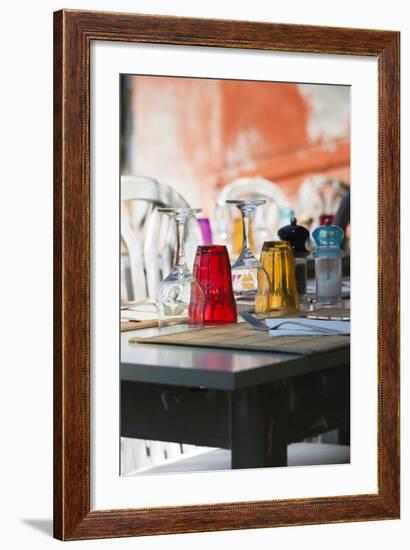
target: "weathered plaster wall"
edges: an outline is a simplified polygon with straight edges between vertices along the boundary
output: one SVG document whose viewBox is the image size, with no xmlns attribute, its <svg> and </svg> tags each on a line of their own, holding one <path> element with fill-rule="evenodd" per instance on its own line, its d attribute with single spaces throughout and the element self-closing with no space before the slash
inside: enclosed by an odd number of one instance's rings
<svg viewBox="0 0 410 550">
<path fill-rule="evenodd" d="M 307 176 L 315 174 L 328 174 L 349 182 L 350 145 L 349 141 L 350 91 L 348 87 L 300 84 L 180 78 L 135 76 L 132 83 L 132 102 L 133 124 L 130 165 L 133 174 L 148 175 L 171 185 L 184 195 L 193 206 L 201 205 L 209 215 L 217 192 L 225 183 L 244 175 L 261 175 L 278 183 L 292 202 L 296 201 L 299 185 Z"/>
</svg>

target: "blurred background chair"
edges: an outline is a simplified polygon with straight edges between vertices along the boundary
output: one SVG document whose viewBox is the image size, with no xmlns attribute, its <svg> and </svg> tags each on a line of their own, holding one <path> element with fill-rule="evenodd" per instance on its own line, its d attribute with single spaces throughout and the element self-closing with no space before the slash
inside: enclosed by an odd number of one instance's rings
<svg viewBox="0 0 410 550">
<path fill-rule="evenodd" d="M 189 207 L 187 201 L 172 188 L 151 178 L 126 175 L 121 178 L 121 301 L 155 300 L 157 290 L 161 281 L 171 268 L 175 244 L 174 228 L 168 216 L 164 216 L 157 212 L 158 207 Z M 167 443 L 163 442 L 121 438 L 121 470 L 124 474 L 137 468 L 158 464 L 168 459 L 174 459 L 191 452 L 194 448 L 198 453 L 198 448 L 177 443 Z M 196 246 L 202 242 L 201 232 L 197 220 L 192 220 L 187 226 L 186 251 L 188 264 L 192 264 Z"/>
<path fill-rule="evenodd" d="M 320 217 L 327 215 L 334 216 L 346 194 L 350 191 L 350 186 L 341 181 L 330 178 L 324 175 L 318 175 L 305 179 L 300 187 L 299 192 L 297 211 L 298 219 L 299 223 L 306 226 L 311 230 L 320 225 Z"/>
<path fill-rule="evenodd" d="M 225 201 L 229 199 L 233 200 L 244 199 L 265 199 L 267 203 L 256 210 L 255 217 L 252 221 L 251 236 L 251 246 L 258 258 L 264 240 L 277 239 L 277 231 L 281 223 L 281 211 L 289 212 L 289 202 L 285 194 L 276 183 L 262 177 L 258 176 L 239 178 L 224 186 L 216 199 L 216 205 L 214 217 L 214 240 L 219 244 L 225 244 L 232 256 L 237 256 L 240 251 L 242 236 L 241 222 L 238 209 L 234 206 L 227 205 Z"/>
<path fill-rule="evenodd" d="M 350 462 L 350 447 L 346 445 L 341 445 L 329 443 L 313 443 L 300 442 L 288 444 L 287 450 L 288 466 L 302 466 L 336 464 L 345 464 Z M 159 473 L 168 473 L 221 470 L 227 470 L 231 469 L 231 451 L 224 449 L 208 449 L 202 456 L 202 460 L 198 461 L 195 455 L 191 456 L 187 455 L 178 460 L 170 460 L 156 466 L 146 468 L 142 473 L 156 474 Z M 134 475 L 139 473 L 137 470 L 129 474 Z"/>
<path fill-rule="evenodd" d="M 189 207 L 187 201 L 171 187 L 163 184 L 151 178 L 136 176 L 121 176 L 121 183 L 121 301 L 150 299 L 155 300 L 157 290 L 161 281 L 168 273 L 172 265 L 172 257 L 174 253 L 175 241 L 174 226 L 170 224 L 170 219 L 157 211 L 158 207 Z M 197 244 L 202 244 L 201 232 L 197 221 L 193 219 L 187 224 L 186 235 L 186 254 L 188 264 L 191 268 Z"/>
</svg>

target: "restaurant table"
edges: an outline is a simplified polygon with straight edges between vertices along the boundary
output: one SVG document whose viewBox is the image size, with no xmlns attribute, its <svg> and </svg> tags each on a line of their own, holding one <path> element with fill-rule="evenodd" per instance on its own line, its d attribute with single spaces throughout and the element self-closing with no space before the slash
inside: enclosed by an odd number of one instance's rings
<svg viewBox="0 0 410 550">
<path fill-rule="evenodd" d="M 231 468 L 287 466 L 287 445 L 339 428 L 339 443 L 350 444 L 350 346 L 312 355 L 230 350 L 147 343 L 128 343 L 131 336 L 148 337 L 158 334 L 158 328 L 121 333 L 121 437 L 165 441 L 231 449 Z M 185 325 L 167 329 L 171 331 L 188 330 Z"/>
</svg>

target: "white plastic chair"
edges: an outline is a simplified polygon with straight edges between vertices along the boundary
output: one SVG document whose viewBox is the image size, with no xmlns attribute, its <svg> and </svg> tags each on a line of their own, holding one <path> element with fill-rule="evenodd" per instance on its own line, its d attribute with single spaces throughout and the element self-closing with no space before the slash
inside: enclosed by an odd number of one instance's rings
<svg viewBox="0 0 410 550">
<path fill-rule="evenodd" d="M 175 232 L 172 220 L 156 211 L 158 207 L 189 207 L 187 201 L 172 188 L 151 178 L 136 176 L 121 176 L 121 238 L 127 253 L 121 256 L 121 297 L 122 301 L 133 300 L 155 299 L 157 290 L 161 281 L 167 274 L 171 267 L 175 245 Z M 191 446 L 164 442 L 121 438 L 121 470 L 122 476 L 137 468 L 157 465 L 168 459 L 177 459 L 190 454 Z M 185 244 L 188 264 L 193 262 L 196 246 L 202 242 L 199 225 L 194 219 L 187 224 Z"/>
<path fill-rule="evenodd" d="M 121 300 L 142 300 L 147 298 L 155 299 L 157 290 L 161 281 L 167 274 L 171 267 L 175 243 L 175 234 L 172 220 L 156 211 L 158 207 L 189 207 L 188 203 L 182 196 L 169 186 L 161 183 L 151 178 L 136 176 L 121 176 L 121 238 L 128 253 L 122 256 L 121 277 Z M 202 242 L 199 225 L 194 219 L 187 224 L 185 244 L 188 264 L 192 263 L 196 246 Z"/>
<path fill-rule="evenodd" d="M 287 449 L 288 467 L 302 466 L 336 464 L 345 464 L 350 462 L 350 446 L 325 443 L 311 443 L 300 442 L 287 445 Z M 222 470 L 227 470 L 231 469 L 231 451 L 224 449 L 208 449 L 201 456 L 201 461 L 198 461 L 197 456 L 185 456 L 176 461 L 170 460 L 159 465 L 146 468 L 142 470 L 129 472 L 129 475 L 137 475 L 141 473 L 147 473 L 151 474 L 184 472 Z"/>
<path fill-rule="evenodd" d="M 215 233 L 215 242 L 227 245 L 229 251 L 231 238 L 233 218 L 237 215 L 236 207 L 228 205 L 224 202 L 228 199 L 264 199 L 267 201 L 266 205 L 257 208 L 255 212 L 255 217 L 253 221 L 253 234 L 255 246 L 255 254 L 258 255 L 264 241 L 277 238 L 277 231 L 279 228 L 279 212 L 280 208 L 289 207 L 289 202 L 285 194 L 276 183 L 262 177 L 261 176 L 239 178 L 224 186 L 216 200 L 216 205 L 214 221 Z"/>
<path fill-rule="evenodd" d="M 350 189 L 348 185 L 338 180 L 330 178 L 324 175 L 318 175 L 306 179 L 302 184 L 299 190 L 298 206 L 297 211 L 299 221 L 303 223 L 312 220 L 311 225 L 312 229 L 320 224 L 320 216 L 323 214 L 335 214 L 344 196 Z"/>
</svg>

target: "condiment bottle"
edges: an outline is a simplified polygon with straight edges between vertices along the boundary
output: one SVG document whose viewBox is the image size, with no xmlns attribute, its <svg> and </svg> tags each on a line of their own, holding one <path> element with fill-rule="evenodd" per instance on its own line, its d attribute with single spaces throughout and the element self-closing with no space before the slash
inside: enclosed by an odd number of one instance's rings
<svg viewBox="0 0 410 550">
<path fill-rule="evenodd" d="M 299 297 L 299 301 L 302 305 L 306 298 L 307 280 L 307 258 L 309 254 L 309 250 L 306 249 L 306 242 L 309 238 L 309 230 L 299 224 L 298 226 L 296 218 L 292 217 L 289 225 L 286 225 L 279 229 L 278 235 L 281 240 L 289 242 L 292 250 L 295 261 L 295 268 L 296 284 Z"/>
<path fill-rule="evenodd" d="M 317 247 L 313 254 L 315 261 L 315 268 L 317 303 L 318 306 L 332 306 L 340 304 L 342 297 L 342 258 L 344 254 L 340 247 L 344 237 L 344 231 L 339 227 L 331 224 L 330 220 L 327 220 L 325 225 L 318 227 L 313 231 L 312 235 Z"/>
</svg>

